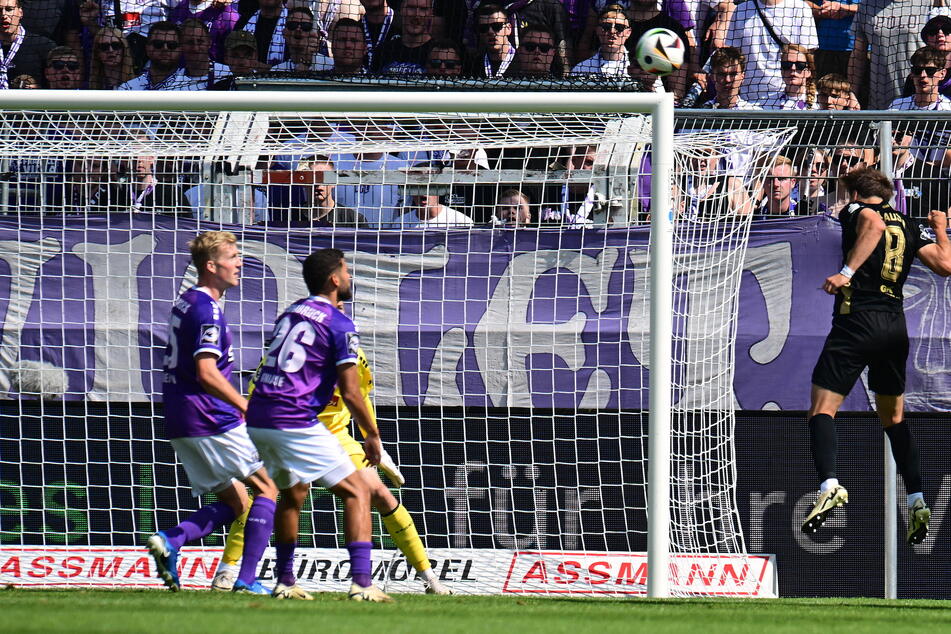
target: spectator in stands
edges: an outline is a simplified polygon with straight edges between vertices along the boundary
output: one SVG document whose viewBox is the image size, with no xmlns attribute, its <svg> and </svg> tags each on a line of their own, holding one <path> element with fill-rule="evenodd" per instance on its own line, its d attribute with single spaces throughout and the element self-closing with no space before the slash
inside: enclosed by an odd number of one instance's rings
<svg viewBox="0 0 951 634">
<path fill-rule="evenodd" d="M 378 68 L 376 56 L 378 51 L 389 38 L 391 34 L 399 30 L 393 28 L 397 16 L 393 8 L 388 4 L 387 0 L 359 0 L 365 12 L 361 20 L 367 48 L 368 67 L 374 70 Z"/>
<path fill-rule="evenodd" d="M 685 33 L 684 43 L 695 49 L 696 42 L 693 38 L 693 30 L 696 26 L 693 16 L 695 10 L 692 6 L 696 0 L 655 0 L 650 3 L 643 0 L 637 3 L 642 8 L 650 7 L 658 10 L 664 15 L 671 19 L 676 26 L 675 32 L 679 34 Z M 583 59 L 591 55 L 593 51 L 593 45 L 597 45 L 596 36 L 599 21 L 598 17 L 608 5 L 617 5 L 627 12 L 632 22 L 632 28 L 637 32 L 637 22 L 642 19 L 631 15 L 636 6 L 634 0 L 593 0 L 590 5 L 589 13 L 585 30 L 578 42 L 576 53 L 578 58 Z M 635 45 L 640 35 L 648 29 L 640 30 L 637 37 L 631 37 L 630 44 Z"/>
<path fill-rule="evenodd" d="M 631 33 L 630 21 L 622 8 L 618 5 L 613 4 L 608 6 L 598 15 L 598 26 L 597 35 L 600 45 L 597 53 L 592 57 L 574 66 L 571 71 L 571 75 L 598 75 L 612 77 L 627 77 L 630 64 L 628 52 L 625 45 Z"/>
<path fill-rule="evenodd" d="M 556 47 L 553 35 L 542 27 L 529 26 L 522 30 L 514 61 L 515 68 L 514 72 L 516 76 L 524 78 L 549 79 L 561 78 L 563 74 L 556 61 Z"/>
<path fill-rule="evenodd" d="M 679 99 L 684 96 L 687 82 L 688 73 L 695 48 L 689 31 L 677 20 L 658 9 L 656 0 L 631 0 L 627 13 L 631 26 L 631 31 L 626 43 L 627 49 L 632 49 L 646 32 L 654 28 L 665 28 L 677 34 L 685 45 L 685 64 L 679 69 L 670 75 L 664 78 L 664 85 Z"/>
<path fill-rule="evenodd" d="M 951 8 L 945 7 L 932 8 L 928 21 L 923 28 L 921 33 L 924 44 L 945 53 L 945 68 L 951 70 Z M 945 77 L 939 85 L 939 93 L 951 97 L 951 72 L 946 72 Z M 901 96 L 908 97 L 915 93 L 913 77 L 909 76 L 906 80 Z"/>
<path fill-rule="evenodd" d="M 829 171 L 829 151 L 821 148 L 814 148 L 809 154 L 811 159 L 808 163 L 806 178 L 800 180 L 793 193 L 793 198 L 798 199 L 797 214 L 802 215 L 813 215 L 827 213 L 828 210 L 824 201 L 826 187 Z"/>
<path fill-rule="evenodd" d="M 368 69 L 366 41 L 360 23 L 348 18 L 344 18 L 337 21 L 331 31 L 331 42 L 333 54 L 332 65 L 333 72 L 338 75 L 352 75 L 365 74 Z"/>
<path fill-rule="evenodd" d="M 235 90 L 235 79 L 239 77 L 245 77 L 267 67 L 258 61 L 256 40 L 253 34 L 245 31 L 234 31 L 225 38 L 225 61 L 233 75 L 218 81 L 212 86 L 211 90 Z"/>
<path fill-rule="evenodd" d="M 857 98 L 851 89 L 851 85 L 845 76 L 835 73 L 824 75 L 816 84 L 818 108 L 822 110 L 859 110 L 860 106 Z"/>
<path fill-rule="evenodd" d="M 796 44 L 787 44 L 782 47 L 780 66 L 784 85 L 784 92 L 761 101 L 759 105 L 766 110 L 813 110 L 818 108 L 816 87 L 812 79 L 814 70 L 812 53 L 808 49 Z"/>
<path fill-rule="evenodd" d="M 797 200 L 792 196 L 796 182 L 796 171 L 792 162 L 788 157 L 780 155 L 775 158 L 763 185 L 758 213 L 761 218 L 797 215 Z"/>
<path fill-rule="evenodd" d="M 827 181 L 828 187 L 823 201 L 830 215 L 838 217 L 839 213 L 850 201 L 849 192 L 839 185 L 838 177 L 850 172 L 861 168 L 874 166 L 876 162 L 876 154 L 873 148 L 860 145 L 864 141 L 863 134 L 855 130 L 850 130 L 850 132 L 833 150 L 830 162 L 829 178 Z"/>
<path fill-rule="evenodd" d="M 251 32 L 254 36 L 257 44 L 258 61 L 269 66 L 282 62 L 285 58 L 285 45 L 284 36 L 285 22 L 287 18 L 287 9 L 284 5 L 284 0 L 258 0 L 259 10 L 246 18 L 242 17 L 236 24 L 235 29 Z"/>
<path fill-rule="evenodd" d="M 499 226 L 512 225 L 523 225 L 531 223 L 530 198 L 518 189 L 511 188 L 502 192 L 499 196 L 492 219 L 492 223 Z"/>
<path fill-rule="evenodd" d="M 60 46 L 51 50 L 47 58 L 44 71 L 44 77 L 47 88 L 62 90 L 77 90 L 83 87 L 81 65 L 79 56 L 71 47 Z"/>
<path fill-rule="evenodd" d="M 91 67 L 89 81 L 89 88 L 111 90 L 132 79 L 134 76 L 132 55 L 128 43 L 120 29 L 113 27 L 101 27 L 93 39 Z"/>
<path fill-rule="evenodd" d="M 169 20 L 180 25 L 189 19 L 196 19 L 205 24 L 210 36 L 210 54 L 212 59 L 219 62 L 223 61 L 224 53 L 224 40 L 235 27 L 239 19 L 238 11 L 231 0 L 181 0 L 169 12 Z"/>
<path fill-rule="evenodd" d="M 140 75 L 119 86 L 116 90 L 197 90 L 202 88 L 186 77 L 184 68 L 180 68 L 181 48 L 181 35 L 178 26 L 168 21 L 152 24 L 146 43 L 146 49 L 150 63 L 148 69 Z"/>
<path fill-rule="evenodd" d="M 516 45 L 520 43 L 524 32 L 530 25 L 544 29 L 551 35 L 555 43 L 555 54 L 556 64 L 555 69 L 563 75 L 571 68 L 571 62 L 574 58 L 573 51 L 573 40 L 570 36 L 569 31 L 568 16 L 565 5 L 566 0 L 517 0 L 508 2 L 505 8 L 509 14 L 510 20 L 516 27 L 513 37 Z"/>
<path fill-rule="evenodd" d="M 510 40 L 513 30 L 510 16 L 500 4 L 484 3 L 478 6 L 475 16 L 475 28 L 479 43 L 478 54 L 474 56 L 469 74 L 474 77 L 487 78 L 499 78 L 514 74 L 513 63 L 516 51 Z"/>
<path fill-rule="evenodd" d="M 39 83 L 36 79 L 29 75 L 19 75 L 10 80 L 10 89 L 39 89 L 40 87 Z"/>
<path fill-rule="evenodd" d="M 320 173 L 333 171 L 335 167 L 333 161 L 324 156 L 316 156 L 311 159 L 301 161 L 296 168 L 296 172 L 312 172 L 315 176 L 311 185 L 303 186 L 295 186 L 292 197 L 289 221 L 290 226 L 347 227 L 368 227 L 366 218 L 351 208 L 338 205 L 334 196 L 335 185 L 324 183 Z M 272 209 L 272 220 L 276 212 Z"/>
<path fill-rule="evenodd" d="M 920 45 L 920 34 L 927 21 L 933 0 L 862 0 L 853 23 L 855 41 L 849 63 L 848 78 L 853 91 L 862 103 L 870 109 L 884 110 L 895 98 L 899 97 L 907 75 L 907 60 Z"/>
<path fill-rule="evenodd" d="M 427 61 L 427 73 L 432 76 L 443 77 L 461 76 L 463 69 L 463 57 L 460 48 L 452 41 L 447 39 L 443 39 L 434 42 L 429 54 Z"/>
<path fill-rule="evenodd" d="M 751 0 L 738 5 L 733 13 L 726 37 L 726 45 L 738 48 L 746 56 L 745 79 L 739 95 L 750 102 L 761 102 L 785 91 L 780 67 L 781 49 L 783 44 L 796 43 L 809 50 L 818 48 L 818 39 L 812 14 L 804 0 Z"/>
<path fill-rule="evenodd" d="M 9 78 L 22 74 L 26 74 L 38 78 L 43 76 L 44 64 L 47 55 L 57 45 L 47 37 L 28 32 L 21 23 L 23 16 L 22 0 L 0 0 L 0 53 L 0 89 L 9 88 Z"/>
<path fill-rule="evenodd" d="M 407 212 L 397 220 L 397 226 L 406 229 L 451 228 L 463 228 L 474 224 L 470 217 L 441 203 L 441 193 L 437 187 L 425 186 L 406 186 L 404 194 L 404 208 Z"/>
<path fill-rule="evenodd" d="M 215 82 L 231 75 L 229 67 L 212 59 L 210 54 L 212 41 L 208 28 L 200 19 L 190 18 L 180 24 L 183 59 L 185 77 L 196 84 L 196 90 L 208 90 Z"/>
<path fill-rule="evenodd" d="M 314 18 L 311 9 L 305 6 L 295 6 L 287 10 L 287 16 L 284 26 L 285 55 L 287 59 L 280 63 L 271 66 L 271 70 L 277 72 L 286 71 L 303 72 L 321 70 L 327 70 L 333 68 L 333 60 L 323 55 L 318 55 L 320 44 L 318 34 L 314 27 Z"/>
<path fill-rule="evenodd" d="M 948 181 L 948 171 L 951 166 L 951 133 L 945 132 L 942 124 L 937 130 L 933 123 L 921 122 L 912 126 L 909 132 L 901 133 L 900 141 L 896 145 L 899 149 L 894 160 L 896 178 L 901 178 L 901 187 L 896 187 L 896 197 L 908 190 L 916 191 L 917 196 L 906 198 L 908 214 L 917 217 L 927 217 L 931 210 L 946 211 L 951 203 Z M 933 47 L 926 46 L 918 49 L 910 58 L 911 75 L 915 88 L 915 95 L 895 99 L 888 109 L 906 111 L 951 111 L 951 98 L 939 93 L 939 86 L 947 74 L 945 53 Z"/>
<path fill-rule="evenodd" d="M 746 62 L 745 57 L 741 51 L 734 47 L 724 47 L 714 52 L 710 61 L 715 97 L 704 102 L 701 95 L 701 108 L 753 110 L 761 109 L 759 105 L 748 101 L 740 96 L 741 89 L 744 83 Z"/>
<path fill-rule="evenodd" d="M 148 53 L 146 45 L 147 35 L 153 25 L 166 20 L 169 3 L 164 0 L 94 0 L 84 0 L 80 6 L 81 21 L 90 36 L 95 34 L 100 27 L 109 26 L 116 26 L 121 29 L 128 42 L 133 55 L 133 68 L 138 72 L 142 69 L 148 60 Z M 119 18 L 115 17 L 116 7 L 119 11 Z"/>
<path fill-rule="evenodd" d="M 398 33 L 391 33 L 390 37 L 375 53 L 373 57 L 376 70 L 383 73 L 396 75 L 421 74 L 426 72 L 426 62 L 433 44 L 432 27 L 434 17 L 432 0 L 403 0 L 399 13 L 401 25 Z"/>
<path fill-rule="evenodd" d="M 916 89 L 913 96 L 896 98 L 889 106 L 889 110 L 951 110 L 951 99 L 939 93 L 939 85 L 944 79 L 947 72 L 945 65 L 945 54 L 937 49 L 929 46 L 925 46 L 918 49 L 911 57 L 911 78 Z"/>
<path fill-rule="evenodd" d="M 820 78 L 829 73 L 838 72 L 848 67 L 849 58 L 854 44 L 854 36 L 852 32 L 852 25 L 860 0 L 805 0 L 811 10 L 817 26 L 818 48 L 815 52 L 815 65 L 814 76 Z"/>
</svg>

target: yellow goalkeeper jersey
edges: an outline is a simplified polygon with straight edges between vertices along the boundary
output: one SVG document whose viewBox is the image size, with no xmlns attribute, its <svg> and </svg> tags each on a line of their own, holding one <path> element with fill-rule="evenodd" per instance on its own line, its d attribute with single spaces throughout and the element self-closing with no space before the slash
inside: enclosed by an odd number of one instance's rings
<svg viewBox="0 0 951 634">
<path fill-rule="evenodd" d="M 339 387 L 335 387 L 333 395 L 329 402 L 318 415 L 318 419 L 326 426 L 331 433 L 336 434 L 343 432 L 347 433 L 351 418 L 350 412 L 340 395 Z M 370 396 L 373 386 L 373 376 L 367 358 L 362 348 L 357 348 L 358 360 L 357 367 L 359 376 L 360 390 L 370 414 L 375 418 L 375 413 Z"/>
</svg>

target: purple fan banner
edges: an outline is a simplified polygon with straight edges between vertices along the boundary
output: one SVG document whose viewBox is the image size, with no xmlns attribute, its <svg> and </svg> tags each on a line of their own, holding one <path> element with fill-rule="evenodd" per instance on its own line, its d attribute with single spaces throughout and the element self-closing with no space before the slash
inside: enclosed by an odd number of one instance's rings
<svg viewBox="0 0 951 634">
<path fill-rule="evenodd" d="M 226 294 L 225 313 L 234 330 L 238 373 L 245 382 L 258 362 L 271 324 L 282 309 L 306 292 L 300 277 L 300 261 L 314 249 L 334 245 L 353 263 L 355 295 L 351 310 L 375 370 L 377 402 L 384 405 L 641 409 L 647 406 L 647 314 L 645 310 L 647 231 L 642 228 L 581 231 L 488 229 L 463 232 L 353 232 L 235 227 L 245 259 L 241 285 Z M 45 218 L 0 221 L 0 398 L 58 397 L 70 400 L 141 401 L 160 399 L 160 371 L 171 301 L 195 280 L 186 245 L 199 229 L 196 223 L 172 218 L 55 220 Z M 799 410 L 807 408 L 811 370 L 830 325 L 832 300 L 819 289 L 823 280 L 841 266 L 839 225 L 827 217 L 814 217 L 753 223 L 739 294 L 733 394 L 737 410 Z M 947 411 L 951 406 L 950 286 L 917 264 L 905 287 L 911 350 L 908 365 L 907 404 L 912 411 Z M 865 411 L 872 400 L 863 379 L 847 398 L 845 409 Z"/>
</svg>

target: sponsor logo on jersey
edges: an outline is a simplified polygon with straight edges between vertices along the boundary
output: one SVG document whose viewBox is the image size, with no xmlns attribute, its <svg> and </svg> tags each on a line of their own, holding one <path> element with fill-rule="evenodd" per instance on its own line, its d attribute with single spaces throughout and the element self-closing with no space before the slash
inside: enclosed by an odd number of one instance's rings
<svg viewBox="0 0 951 634">
<path fill-rule="evenodd" d="M 201 342 L 203 343 L 218 344 L 220 334 L 220 330 L 218 326 L 214 324 L 206 324 L 201 326 Z"/>
</svg>

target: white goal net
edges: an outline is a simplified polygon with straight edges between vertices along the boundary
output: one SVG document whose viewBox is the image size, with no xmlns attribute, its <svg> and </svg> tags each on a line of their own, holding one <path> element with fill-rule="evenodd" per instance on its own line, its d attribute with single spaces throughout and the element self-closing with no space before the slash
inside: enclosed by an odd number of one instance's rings
<svg viewBox="0 0 951 634">
<path fill-rule="evenodd" d="M 0 580 L 17 584 L 152 584 L 140 546 L 153 531 L 175 524 L 198 505 L 163 436 L 160 374 L 170 302 L 195 279 L 185 244 L 200 231 L 223 228 L 236 232 L 245 259 L 241 284 L 227 293 L 223 308 L 235 335 L 235 368 L 245 391 L 277 314 L 305 292 L 299 264 L 312 250 L 332 245 L 345 251 L 354 273 L 353 314 L 375 375 L 374 397 L 385 446 L 407 479 L 396 494 L 412 515 L 438 575 L 456 592 L 643 594 L 646 584 L 648 399 L 650 330 L 649 217 L 671 210 L 651 208 L 650 117 L 618 114 L 320 114 L 273 112 L 95 112 L 6 110 L 0 118 L 0 491 Z M 725 576 L 716 593 L 746 595 L 743 556 L 713 572 L 683 555 L 746 555 L 734 492 L 732 369 L 737 293 L 755 192 L 789 131 L 772 129 L 753 132 L 686 132 L 675 135 L 672 390 L 670 513 L 671 589 L 678 594 L 705 594 L 704 582 Z M 302 517 L 299 577 L 305 588 L 340 590 L 347 571 L 338 506 L 326 492 L 315 489 Z M 378 521 L 373 574 L 391 591 L 419 591 L 421 587 Z M 217 533 L 184 558 L 185 587 L 206 587 L 224 537 Z"/>
</svg>

